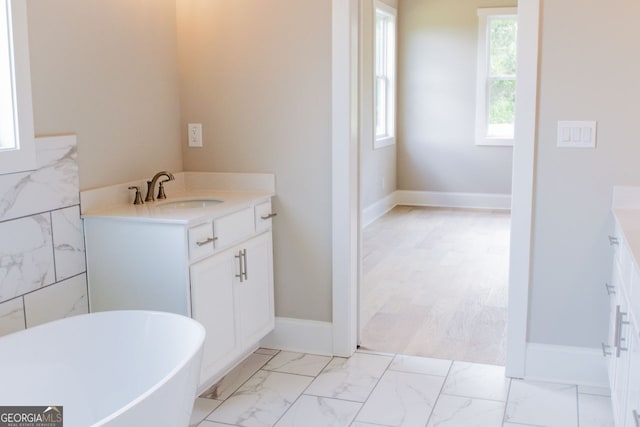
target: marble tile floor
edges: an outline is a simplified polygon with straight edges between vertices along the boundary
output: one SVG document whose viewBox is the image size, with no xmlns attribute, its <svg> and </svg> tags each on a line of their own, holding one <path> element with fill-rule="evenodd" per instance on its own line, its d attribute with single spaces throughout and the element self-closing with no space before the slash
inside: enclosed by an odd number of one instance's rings
<svg viewBox="0 0 640 427">
<path fill-rule="evenodd" d="M 499 366 L 405 355 L 359 351 L 349 358 L 331 357 L 264 349 L 258 349 L 222 380 L 196 399 L 191 426 L 206 427 L 227 426 L 328 427 L 348 426 L 357 427 L 404 426 L 441 427 L 597 427 L 614 426 L 608 389 L 562 384 L 535 382 L 504 378 L 504 368 Z"/>
</svg>

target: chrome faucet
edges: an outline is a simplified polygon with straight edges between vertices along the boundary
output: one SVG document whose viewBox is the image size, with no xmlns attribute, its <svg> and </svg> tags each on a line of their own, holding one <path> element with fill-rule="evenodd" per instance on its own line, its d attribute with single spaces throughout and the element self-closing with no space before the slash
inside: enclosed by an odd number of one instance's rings
<svg viewBox="0 0 640 427">
<path fill-rule="evenodd" d="M 167 177 L 168 179 L 161 182 L 160 186 L 161 190 L 158 195 L 158 199 L 165 199 L 166 197 L 162 184 L 165 182 L 171 181 L 175 179 L 173 175 L 169 172 L 165 171 L 161 171 L 154 175 L 151 181 L 147 181 L 147 194 L 145 200 L 145 202 L 155 201 L 154 192 L 156 183 L 159 178 L 163 176 Z"/>
</svg>

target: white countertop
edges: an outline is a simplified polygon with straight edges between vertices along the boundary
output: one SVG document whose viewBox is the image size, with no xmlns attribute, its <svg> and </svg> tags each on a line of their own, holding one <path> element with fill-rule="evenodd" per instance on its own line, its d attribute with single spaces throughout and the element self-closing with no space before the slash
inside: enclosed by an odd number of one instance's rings
<svg viewBox="0 0 640 427">
<path fill-rule="evenodd" d="M 616 186 L 613 189 L 612 206 L 612 211 L 617 222 L 620 226 L 622 232 L 633 257 L 636 267 L 640 266 L 640 187 Z"/>
<path fill-rule="evenodd" d="M 193 224 L 225 215 L 239 210 L 247 206 L 251 206 L 267 200 L 275 194 L 273 192 L 264 190 L 258 191 L 203 190 L 202 190 L 191 190 L 174 194 L 161 201 L 149 202 L 139 206 L 131 203 L 114 205 L 110 207 L 86 211 L 82 213 L 82 218 L 105 218 L 119 220 L 143 222 L 183 224 Z M 162 207 L 162 203 L 189 199 L 216 199 L 223 201 L 212 206 L 193 208 Z"/>
<path fill-rule="evenodd" d="M 126 221 L 183 224 L 192 225 L 232 213 L 249 206 L 253 206 L 267 200 L 275 195 L 275 176 L 270 174 L 201 172 L 178 172 L 173 174 L 175 179 L 165 183 L 167 199 L 138 205 L 133 204 L 134 194 L 128 187 L 135 186 L 140 188 L 144 198 L 147 181 L 143 179 L 81 191 L 81 216 L 86 219 L 100 218 Z M 162 207 L 164 203 L 190 199 L 216 199 L 224 201 L 215 205 L 194 208 Z"/>
<path fill-rule="evenodd" d="M 630 250 L 632 253 L 636 266 L 640 266 L 640 209 L 632 208 L 614 208 L 613 211 L 615 218 L 620 226 Z"/>
</svg>

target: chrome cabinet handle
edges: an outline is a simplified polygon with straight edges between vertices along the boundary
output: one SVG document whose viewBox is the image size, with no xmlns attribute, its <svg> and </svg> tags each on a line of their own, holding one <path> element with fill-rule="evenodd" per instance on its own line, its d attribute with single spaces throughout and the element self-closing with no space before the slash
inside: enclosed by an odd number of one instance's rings
<svg viewBox="0 0 640 427">
<path fill-rule="evenodd" d="M 609 235 L 608 237 L 609 239 L 610 245 L 617 245 L 619 244 L 619 240 L 618 237 L 613 236 Z"/>
<path fill-rule="evenodd" d="M 239 274 L 236 274 L 235 277 L 240 279 L 241 284 L 244 280 L 243 269 L 243 250 L 239 251 L 237 255 L 234 255 L 235 258 L 238 259 L 239 265 Z"/>
<path fill-rule="evenodd" d="M 235 255 L 235 258 L 238 259 L 239 265 L 239 274 L 236 274 L 235 277 L 239 278 L 241 283 L 248 279 L 248 277 L 246 267 L 247 266 L 246 261 L 246 249 L 244 249 L 239 251 L 237 255 Z"/>
<path fill-rule="evenodd" d="M 627 340 L 622 337 L 622 332 L 621 330 L 623 325 L 627 325 L 630 323 L 623 319 L 628 313 L 621 312 L 619 304 L 616 307 L 616 318 L 615 339 L 616 353 L 616 357 L 619 358 L 622 351 L 628 351 L 628 348 L 622 346 L 623 342 Z"/>
<path fill-rule="evenodd" d="M 247 257 L 247 253 L 246 249 L 243 250 L 244 268 L 244 273 L 243 271 L 244 276 L 244 280 L 248 280 L 248 274 Z"/>
<path fill-rule="evenodd" d="M 278 215 L 276 214 L 278 213 L 269 213 L 269 214 L 261 216 L 262 221 L 263 220 L 267 220 L 272 218 Z"/>
<path fill-rule="evenodd" d="M 218 239 L 216 238 L 218 237 L 210 237 L 205 240 L 196 242 L 197 245 L 199 246 L 203 246 L 213 242 Z"/>
<path fill-rule="evenodd" d="M 633 417 L 635 424 L 636 427 L 640 427 L 640 416 L 637 411 L 638 410 L 633 410 Z"/>
<path fill-rule="evenodd" d="M 613 354 L 609 351 L 606 351 L 611 347 L 603 342 L 601 345 L 602 345 L 602 350 L 604 358 Z"/>
<path fill-rule="evenodd" d="M 615 286 L 605 283 L 605 287 L 608 295 L 614 295 L 616 294 L 615 290 Z"/>
</svg>

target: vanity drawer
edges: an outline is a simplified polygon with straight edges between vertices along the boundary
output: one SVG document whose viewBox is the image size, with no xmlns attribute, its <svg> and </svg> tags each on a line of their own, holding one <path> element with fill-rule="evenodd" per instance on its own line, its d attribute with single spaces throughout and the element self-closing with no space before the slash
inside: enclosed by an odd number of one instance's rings
<svg viewBox="0 0 640 427">
<path fill-rule="evenodd" d="M 237 212 L 218 218 L 214 219 L 217 240 L 216 241 L 216 248 L 222 248 L 231 245 L 255 233 L 254 212 L 253 207 L 247 207 Z"/>
<path fill-rule="evenodd" d="M 260 232 L 268 230 L 272 227 L 272 219 L 275 215 L 272 211 L 271 202 L 270 200 L 259 204 L 255 206 L 255 216 L 256 232 Z"/>
<path fill-rule="evenodd" d="M 213 225 L 211 221 L 203 224 L 189 228 L 188 233 L 189 256 L 190 260 L 198 259 L 211 254 L 214 252 L 214 245 L 215 239 L 213 231 Z"/>
</svg>

